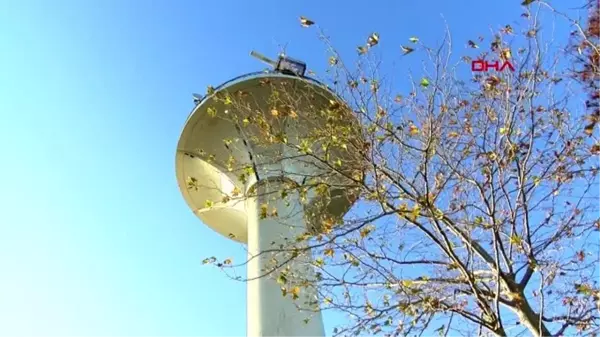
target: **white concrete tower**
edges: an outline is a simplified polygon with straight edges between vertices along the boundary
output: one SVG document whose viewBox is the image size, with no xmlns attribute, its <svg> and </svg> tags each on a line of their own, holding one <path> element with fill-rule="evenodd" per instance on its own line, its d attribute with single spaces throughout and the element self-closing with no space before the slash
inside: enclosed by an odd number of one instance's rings
<svg viewBox="0 0 600 337">
<path fill-rule="evenodd" d="M 316 290 L 303 288 L 299 299 L 293 300 L 282 295 L 281 285 L 272 277 L 260 277 L 274 258 L 280 262 L 287 256 L 259 253 L 287 244 L 288 240 L 307 232 L 320 230 L 318 222 L 309 220 L 309 215 L 316 212 L 342 216 L 352 205 L 354 197 L 342 189 L 331 190 L 326 202 L 312 193 L 307 202 L 301 204 L 298 193 L 290 193 L 287 202 L 278 195 L 283 183 L 301 183 L 305 176 L 320 174 L 318 166 L 307 159 L 299 160 L 289 158 L 295 154 L 293 144 L 307 132 L 325 124 L 317 112 L 327 108 L 334 101 L 339 101 L 338 97 L 324 86 L 309 78 L 278 73 L 255 73 L 226 83 L 199 101 L 187 121 L 179 141 L 176 158 L 176 176 L 182 193 L 188 205 L 202 222 L 226 237 L 247 245 L 249 262 L 247 268 L 247 313 L 247 335 L 252 337 L 265 336 L 324 336 L 322 317 L 319 311 Z M 260 132 L 252 124 L 240 127 L 245 116 L 241 110 L 271 112 L 273 92 L 282 88 L 294 103 L 296 119 L 274 119 L 266 121 L 284 132 L 289 140 L 287 145 L 277 144 L 271 145 L 259 144 L 256 138 Z M 301 273 L 309 278 L 314 273 L 310 264 L 310 253 L 288 263 L 291 273 Z M 269 211 L 276 209 L 279 217 L 260 218 L 261 205 L 269 203 Z M 237 168 L 254 167 L 253 173 L 241 178 Z M 235 191 L 245 193 L 256 191 L 253 197 L 237 200 Z M 299 310 L 298 304 L 306 309 L 306 303 L 314 310 Z M 227 95 L 234 98 L 235 103 L 226 102 Z M 190 178 L 195 178 L 194 187 L 190 188 Z"/>
</svg>

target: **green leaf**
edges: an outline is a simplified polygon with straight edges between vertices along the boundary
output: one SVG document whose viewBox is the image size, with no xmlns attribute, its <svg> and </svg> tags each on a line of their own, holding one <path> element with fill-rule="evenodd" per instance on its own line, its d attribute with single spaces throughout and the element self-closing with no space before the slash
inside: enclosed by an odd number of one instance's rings
<svg viewBox="0 0 600 337">
<path fill-rule="evenodd" d="M 430 84 L 429 80 L 426 78 L 422 78 L 420 84 L 421 86 L 425 87 L 425 88 L 429 86 Z"/>
<path fill-rule="evenodd" d="M 312 153 L 312 148 L 311 150 L 310 145 L 307 139 L 303 139 L 300 144 L 299 146 L 302 153 L 308 154 Z"/>
<path fill-rule="evenodd" d="M 415 43 L 419 41 L 420 40 L 416 37 L 413 37 L 409 38 L 409 40 L 410 42 Z"/>
<path fill-rule="evenodd" d="M 592 287 L 588 284 L 575 284 L 575 288 L 577 293 L 580 294 L 587 296 L 593 296 L 593 292 L 594 294 Z"/>
<path fill-rule="evenodd" d="M 277 281 L 277 283 L 282 284 L 282 285 L 287 283 L 288 280 L 287 279 L 284 273 L 282 273 L 278 276 Z"/>
<path fill-rule="evenodd" d="M 208 258 L 205 258 L 202 262 L 202 264 L 210 264 L 215 262 L 216 261 L 216 257 L 212 257 Z"/>
</svg>

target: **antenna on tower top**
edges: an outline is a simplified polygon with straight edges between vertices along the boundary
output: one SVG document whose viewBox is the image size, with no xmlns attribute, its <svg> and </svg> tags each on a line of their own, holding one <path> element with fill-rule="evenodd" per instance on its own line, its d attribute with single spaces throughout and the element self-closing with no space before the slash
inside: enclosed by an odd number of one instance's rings
<svg viewBox="0 0 600 337">
<path fill-rule="evenodd" d="M 250 55 L 256 58 L 260 61 L 275 68 L 277 67 L 278 62 L 270 59 L 265 56 L 262 54 L 255 51 L 251 51 Z"/>
<path fill-rule="evenodd" d="M 249 54 L 262 62 L 274 68 L 274 71 L 279 72 L 286 74 L 300 76 L 304 76 L 306 69 L 306 63 L 286 56 L 282 54 L 279 56 L 277 61 L 272 60 L 265 56 L 255 51 L 253 51 Z"/>
</svg>

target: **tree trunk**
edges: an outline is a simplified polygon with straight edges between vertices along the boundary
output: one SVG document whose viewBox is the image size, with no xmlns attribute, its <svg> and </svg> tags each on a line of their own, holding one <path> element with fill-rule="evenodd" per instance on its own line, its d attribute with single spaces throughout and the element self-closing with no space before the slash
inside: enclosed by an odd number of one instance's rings
<svg viewBox="0 0 600 337">
<path fill-rule="evenodd" d="M 527 327 L 532 334 L 537 337 L 541 337 L 552 336 L 552 335 L 543 322 L 540 322 L 540 318 L 539 314 L 534 311 L 526 300 L 522 300 L 515 303 L 514 307 L 510 307 L 517 315 L 522 324 Z M 518 298 L 524 299 L 525 297 L 522 292 Z"/>
</svg>

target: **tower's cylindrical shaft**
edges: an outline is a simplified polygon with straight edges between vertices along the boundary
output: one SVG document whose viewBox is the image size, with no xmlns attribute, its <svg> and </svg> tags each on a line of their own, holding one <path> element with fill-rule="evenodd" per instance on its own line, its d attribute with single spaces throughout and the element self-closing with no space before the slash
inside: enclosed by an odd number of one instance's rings
<svg viewBox="0 0 600 337">
<path fill-rule="evenodd" d="M 247 285 L 247 333 L 248 337 L 271 336 L 324 336 L 324 329 L 321 314 L 318 310 L 317 295 L 314 287 L 299 286 L 299 293 L 294 290 L 297 275 L 303 275 L 302 279 L 314 279 L 314 272 L 309 264 L 311 259 L 310 252 L 303 252 L 282 268 L 286 269 L 287 280 L 281 283 L 277 281 L 278 272 L 262 277 L 267 271 L 273 270 L 274 260 L 280 264 L 289 259 L 291 252 L 278 252 L 260 253 L 281 247 L 289 249 L 298 236 L 306 232 L 306 227 L 303 215 L 303 207 L 297 194 L 289 194 L 287 202 L 280 197 L 282 183 L 271 180 L 266 182 L 259 182 L 257 188 L 257 196 L 247 200 L 248 242 L 249 262 L 247 266 L 247 275 L 250 280 Z M 279 216 L 260 219 L 264 205 L 268 205 L 268 214 L 275 208 Z M 286 288 L 288 294 L 284 298 L 282 288 Z"/>
</svg>

